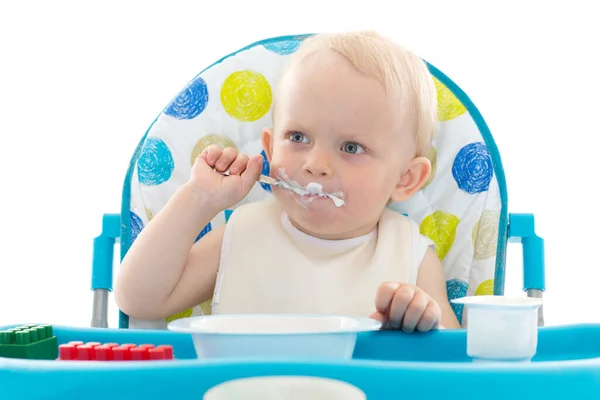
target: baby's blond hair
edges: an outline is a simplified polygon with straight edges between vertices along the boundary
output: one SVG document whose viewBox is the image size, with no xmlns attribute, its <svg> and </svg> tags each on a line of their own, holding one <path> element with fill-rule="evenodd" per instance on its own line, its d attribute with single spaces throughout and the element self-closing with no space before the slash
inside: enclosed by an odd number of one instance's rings
<svg viewBox="0 0 600 400">
<path fill-rule="evenodd" d="M 326 49 L 335 51 L 346 58 L 357 70 L 381 83 L 391 98 L 408 107 L 408 110 L 414 121 L 417 156 L 427 156 L 437 129 L 437 94 L 433 79 L 424 61 L 418 56 L 401 46 L 373 31 L 358 31 L 354 32 L 329 34 L 318 34 L 306 39 L 300 47 L 292 56 L 288 68 L 299 63 L 308 56 Z"/>
</svg>

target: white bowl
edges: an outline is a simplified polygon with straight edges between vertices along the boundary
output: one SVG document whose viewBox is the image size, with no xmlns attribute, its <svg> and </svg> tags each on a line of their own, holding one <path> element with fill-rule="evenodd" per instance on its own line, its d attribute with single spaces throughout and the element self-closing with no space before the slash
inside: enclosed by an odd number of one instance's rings
<svg viewBox="0 0 600 400">
<path fill-rule="evenodd" d="M 203 400 L 223 400 L 246 399 L 275 400 L 367 400 L 366 394 L 360 389 L 348 383 L 332 379 L 303 376 L 264 376 L 231 380 L 213 387 L 205 393 Z"/>
<path fill-rule="evenodd" d="M 292 358 L 296 359 L 327 358 L 352 358 L 358 332 L 378 331 L 381 327 L 381 322 L 368 318 L 358 318 L 342 316 L 318 315 L 249 315 L 226 315 L 202 316 L 179 319 L 168 324 L 168 329 L 172 331 L 191 334 L 198 358 Z"/>
<path fill-rule="evenodd" d="M 470 296 L 452 300 L 453 303 L 464 304 L 467 308 L 468 321 L 467 328 L 467 353 L 475 361 L 530 361 L 537 351 L 538 329 L 537 325 L 538 317 L 538 309 L 542 304 L 542 300 L 538 298 L 495 296 Z"/>
</svg>

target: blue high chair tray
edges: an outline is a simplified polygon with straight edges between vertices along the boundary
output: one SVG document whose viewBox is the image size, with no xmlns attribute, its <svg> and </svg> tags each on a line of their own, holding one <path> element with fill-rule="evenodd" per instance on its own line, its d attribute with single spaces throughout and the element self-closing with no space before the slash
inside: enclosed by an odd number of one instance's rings
<svg viewBox="0 0 600 400">
<path fill-rule="evenodd" d="M 117 362 L 82 361 L 43 361 L 0 358 L 0 398 L 42 399 L 173 398 L 201 398 L 208 389 L 226 381 L 246 377 L 291 375 L 324 377 L 345 381 L 363 390 L 368 400 L 441 398 L 446 399 L 503 399 L 517 395 L 521 398 L 546 395 L 550 398 L 596 398 L 600 393 L 600 324 L 540 328 L 537 355 L 531 363 L 508 363 L 488 364 L 472 363 L 466 353 L 466 330 L 439 331 L 422 334 L 405 334 L 400 332 L 384 331 L 359 335 L 352 360 L 315 360 L 311 362 L 288 360 L 197 360 L 191 336 L 167 331 L 79 328 L 55 326 L 54 331 L 60 345 L 69 341 L 130 343 L 171 344 L 174 349 L 175 360 L 165 361 Z"/>
</svg>

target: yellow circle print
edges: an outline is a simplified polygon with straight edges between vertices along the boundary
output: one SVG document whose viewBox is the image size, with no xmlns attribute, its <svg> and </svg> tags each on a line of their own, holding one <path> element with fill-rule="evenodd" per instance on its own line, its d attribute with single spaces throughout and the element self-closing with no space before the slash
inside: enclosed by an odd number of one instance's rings
<svg viewBox="0 0 600 400">
<path fill-rule="evenodd" d="M 210 299 L 199 305 L 199 306 L 201 310 L 204 315 L 211 315 L 212 313 L 212 308 L 211 303 L 212 305 L 212 299 Z"/>
<path fill-rule="evenodd" d="M 166 322 L 169 323 L 175 320 L 183 318 L 191 317 L 193 312 L 193 309 L 191 308 L 188 309 L 170 316 L 166 317 Z"/>
<path fill-rule="evenodd" d="M 436 211 L 424 218 L 420 226 L 420 233 L 431 239 L 436 244 L 436 253 L 439 259 L 443 260 L 449 251 L 453 244 L 455 239 L 457 226 L 459 222 L 459 218 L 453 214 L 442 211 Z"/>
<path fill-rule="evenodd" d="M 272 100 L 272 92 L 270 84 L 262 74 L 249 70 L 235 72 L 227 77 L 222 87 L 220 95 L 222 104 L 225 110 L 229 115 L 238 120 L 244 122 L 250 122 L 258 120 L 262 117 L 269 111 Z"/>
<path fill-rule="evenodd" d="M 465 113 L 466 108 L 460 101 L 449 89 L 436 78 L 434 78 L 434 81 L 437 92 L 438 106 L 438 118 L 440 122 L 451 120 Z"/>
<path fill-rule="evenodd" d="M 233 140 L 226 136 L 214 134 L 210 134 L 203 137 L 197 141 L 192 151 L 191 156 L 191 165 L 193 165 L 196 159 L 201 152 L 206 148 L 211 145 L 216 144 L 223 148 L 228 147 L 232 147 L 237 148 L 237 147 Z"/>
<path fill-rule="evenodd" d="M 494 293 L 494 279 L 488 279 L 479 284 L 475 292 L 476 297 L 477 296 L 486 295 L 493 295 Z"/>
</svg>

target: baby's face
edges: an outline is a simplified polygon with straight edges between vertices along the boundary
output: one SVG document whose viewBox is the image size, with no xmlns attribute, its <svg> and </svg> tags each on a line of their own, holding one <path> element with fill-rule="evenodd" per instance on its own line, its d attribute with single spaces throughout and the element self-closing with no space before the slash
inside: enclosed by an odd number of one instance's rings
<svg viewBox="0 0 600 400">
<path fill-rule="evenodd" d="M 303 63 L 289 70 L 282 81 L 275 110 L 274 129 L 263 133 L 263 144 L 270 159 L 271 176 L 279 177 L 282 170 L 292 180 L 304 186 L 312 182 L 322 185 L 323 192 L 331 193 L 342 192 L 345 204 L 338 208 L 330 198 L 301 196 L 283 188 L 273 188 L 274 193 L 296 227 L 311 235 L 327 239 L 342 239 L 366 234 L 374 228 L 382 212 L 403 178 L 403 172 L 409 167 L 415 152 L 415 146 L 410 118 L 389 100 L 381 84 L 356 70 L 344 57 L 332 52 L 324 52 L 306 59 Z"/>
</svg>

